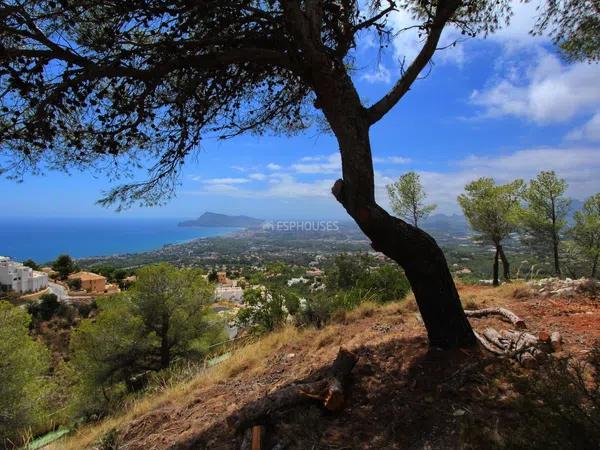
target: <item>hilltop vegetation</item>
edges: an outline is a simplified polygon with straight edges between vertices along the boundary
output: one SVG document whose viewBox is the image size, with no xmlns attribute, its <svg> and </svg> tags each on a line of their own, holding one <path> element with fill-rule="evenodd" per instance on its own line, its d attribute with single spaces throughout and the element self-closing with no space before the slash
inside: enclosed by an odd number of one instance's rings
<svg viewBox="0 0 600 450">
<path fill-rule="evenodd" d="M 209 212 L 204 212 L 199 218 L 181 222 L 177 225 L 187 227 L 240 227 L 242 228 L 257 227 L 263 224 L 265 220 L 250 217 L 242 215 L 238 216 L 233 216 Z"/>
<path fill-rule="evenodd" d="M 477 351 L 447 353 L 429 349 L 423 327 L 416 316 L 414 299 L 383 305 L 366 303 L 334 320 L 321 329 L 284 327 L 249 345 L 236 348 L 229 359 L 157 394 L 136 402 L 124 413 L 95 426 L 82 428 L 74 437 L 55 444 L 54 449 L 78 449 L 102 443 L 133 449 L 158 448 L 239 448 L 245 435 L 226 427 L 226 418 L 239 408 L 257 401 L 264 396 L 266 387 L 274 393 L 293 383 L 315 380 L 331 364 L 340 346 L 351 349 L 360 359 L 352 373 L 351 392 L 345 409 L 336 415 L 323 411 L 316 401 L 281 411 L 272 411 L 266 430 L 267 449 L 276 443 L 287 448 L 430 448 L 596 448 L 600 431 L 598 425 L 598 347 L 595 340 L 600 338 L 600 307 L 595 299 L 579 296 L 568 299 L 554 297 L 552 309 L 544 305 L 531 287 L 518 283 L 497 288 L 461 285 L 461 295 L 470 308 L 501 306 L 510 308 L 524 319 L 530 332 L 552 328 L 564 336 L 564 350 L 536 370 L 524 369 L 510 360 L 483 356 Z M 487 326 L 507 326 L 496 319 L 480 319 L 473 324 L 479 331 Z M 590 382 L 583 385 L 576 380 L 582 375 Z M 348 441 L 348 430 L 352 430 L 352 442 Z M 530 292 L 525 299 L 521 291 Z"/>
</svg>

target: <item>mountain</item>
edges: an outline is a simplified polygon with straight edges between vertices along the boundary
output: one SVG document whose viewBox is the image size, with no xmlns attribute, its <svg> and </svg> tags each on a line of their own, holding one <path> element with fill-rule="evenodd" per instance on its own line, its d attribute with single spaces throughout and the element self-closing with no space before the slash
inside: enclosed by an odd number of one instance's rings
<svg viewBox="0 0 600 450">
<path fill-rule="evenodd" d="M 463 234 L 469 232 L 469 226 L 467 220 L 463 215 L 455 214 L 450 215 L 442 214 L 435 214 L 422 221 L 421 225 L 424 230 L 431 233 L 440 233 Z"/>
<path fill-rule="evenodd" d="M 264 221 L 264 220 L 241 215 L 242 216 L 232 216 L 210 212 L 206 212 L 196 219 L 180 222 L 177 226 L 186 227 L 231 227 L 248 228 L 260 226 Z"/>
</svg>

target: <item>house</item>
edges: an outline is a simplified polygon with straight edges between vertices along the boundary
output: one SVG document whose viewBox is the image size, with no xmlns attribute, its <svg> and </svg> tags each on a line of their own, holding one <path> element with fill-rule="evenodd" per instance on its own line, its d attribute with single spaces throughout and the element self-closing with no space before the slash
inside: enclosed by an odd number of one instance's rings
<svg viewBox="0 0 600 450">
<path fill-rule="evenodd" d="M 302 283 L 303 284 L 307 283 L 309 280 L 303 277 L 298 277 L 300 278 L 292 278 L 287 281 L 287 286 L 291 286 Z"/>
<path fill-rule="evenodd" d="M 40 268 L 40 271 L 45 273 L 51 278 L 59 274 L 58 273 L 58 272 L 52 269 L 51 267 L 46 266 Z"/>
<path fill-rule="evenodd" d="M 0 256 L 0 291 L 13 291 L 19 293 L 26 293 L 35 292 L 47 288 L 48 284 L 48 275 L 42 272 L 36 271 L 20 263 L 13 261 L 9 257 Z"/>
<path fill-rule="evenodd" d="M 318 277 L 323 276 L 324 272 L 320 269 L 316 268 L 308 270 L 307 270 L 305 274 L 308 277 Z"/>
<path fill-rule="evenodd" d="M 86 291 L 90 293 L 104 293 L 106 289 L 106 277 L 91 272 L 79 271 L 81 272 L 74 273 L 68 276 L 68 280 L 81 279 L 81 288 Z"/>
<path fill-rule="evenodd" d="M 217 286 L 215 289 L 215 301 L 225 300 L 229 301 L 233 301 L 239 303 L 243 303 L 243 290 L 241 287 L 233 286 Z"/>
<path fill-rule="evenodd" d="M 231 280 L 228 279 L 225 271 L 221 271 L 217 272 L 217 281 L 219 285 L 224 286 L 235 286 L 235 283 Z"/>
</svg>

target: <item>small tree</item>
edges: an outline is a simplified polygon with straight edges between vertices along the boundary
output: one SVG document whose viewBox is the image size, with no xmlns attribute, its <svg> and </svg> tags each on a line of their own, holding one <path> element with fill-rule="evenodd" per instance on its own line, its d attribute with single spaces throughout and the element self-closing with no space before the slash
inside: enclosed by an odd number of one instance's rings
<svg viewBox="0 0 600 450">
<path fill-rule="evenodd" d="M 555 171 L 541 171 L 535 179 L 531 180 L 523 195 L 526 202 L 526 207 L 521 214 L 521 222 L 527 234 L 526 238 L 535 247 L 545 254 L 551 248 L 554 264 L 554 270 L 556 277 L 561 275 L 559 255 L 559 247 L 561 239 L 561 234 L 567 224 L 566 218 L 571 200 L 563 196 L 567 187 L 566 180 L 557 178 Z"/>
<path fill-rule="evenodd" d="M 425 204 L 426 194 L 420 180 L 420 175 L 413 171 L 403 175 L 395 182 L 386 186 L 393 211 L 402 218 L 410 222 L 416 227 L 418 227 L 418 222 L 430 215 L 432 211 L 436 209 L 437 204 Z"/>
<path fill-rule="evenodd" d="M 43 419 L 44 401 L 43 388 L 44 384 L 42 377 L 48 369 L 49 356 L 45 347 L 31 338 L 28 332 L 30 317 L 25 310 L 11 305 L 7 302 L 0 301 L 0 447 L 6 444 L 7 448 L 12 448 L 8 440 L 17 441 L 26 429 L 40 424 Z"/>
<path fill-rule="evenodd" d="M 505 281 L 510 279 L 510 272 L 509 263 L 501 244 L 509 235 L 517 229 L 517 219 L 519 208 L 519 201 L 523 187 L 523 180 L 517 180 L 505 185 L 496 185 L 494 179 L 484 177 L 470 183 L 465 187 L 466 193 L 459 196 L 458 201 L 472 228 L 479 233 L 482 239 L 493 244 L 495 249 L 493 272 L 493 286 L 499 285 L 498 266 L 499 255 L 503 264 L 503 273 Z"/>
<path fill-rule="evenodd" d="M 40 270 L 40 266 L 33 260 L 32 259 L 28 259 L 23 262 L 23 264 L 24 266 L 32 268 L 34 270 L 38 271 Z"/>
<path fill-rule="evenodd" d="M 212 335 L 218 328 L 216 318 L 211 315 L 209 305 L 213 298 L 214 288 L 207 283 L 200 271 L 193 269 L 177 269 L 169 264 L 155 264 L 138 270 L 136 284 L 130 291 L 134 314 L 140 316 L 148 332 L 155 333 L 161 342 L 158 351 L 161 369 L 168 367 L 174 356 L 200 356 L 204 351 L 198 339 L 206 335 Z"/>
<path fill-rule="evenodd" d="M 238 313 L 236 320 L 237 324 L 242 327 L 248 327 L 257 334 L 261 334 L 275 330 L 284 323 L 288 312 L 286 305 L 286 295 L 280 290 L 257 288 L 244 289 L 244 306 Z M 296 297 L 291 296 L 292 300 Z"/>
<path fill-rule="evenodd" d="M 56 295 L 52 293 L 43 294 L 40 298 L 39 303 L 31 305 L 28 310 L 31 315 L 37 320 L 46 321 L 50 320 L 52 316 L 56 314 L 61 306 Z"/>
<path fill-rule="evenodd" d="M 79 278 L 68 279 L 67 284 L 70 289 L 77 290 L 75 291 L 81 290 L 82 286 L 82 282 L 80 278 Z"/>
<path fill-rule="evenodd" d="M 52 269 L 58 272 L 59 278 L 63 280 L 67 278 L 69 274 L 76 270 L 76 266 L 72 258 L 68 254 L 60 255 L 52 265 Z"/>
<path fill-rule="evenodd" d="M 168 264 L 157 264 L 137 270 L 138 278 L 134 286 L 125 293 L 105 299 L 98 300 L 99 313 L 95 319 L 83 321 L 72 337 L 73 362 L 77 370 L 82 372 L 83 385 L 90 387 L 85 391 L 90 395 L 97 393 L 99 388 L 124 384 L 128 390 L 134 389 L 133 379 L 142 372 L 148 370 L 155 371 L 167 368 L 175 358 L 197 359 L 206 354 L 209 345 L 225 339 L 223 323 L 210 311 L 209 304 L 213 295 L 213 289 L 197 270 L 176 268 Z"/>
<path fill-rule="evenodd" d="M 574 218 L 576 223 L 570 231 L 573 240 L 579 251 L 591 261 L 590 277 L 595 278 L 597 271 L 598 261 L 600 257 L 600 193 L 597 193 L 586 200 L 581 210 L 576 212 Z"/>
<path fill-rule="evenodd" d="M 348 290 L 356 287 L 359 279 L 368 269 L 370 261 L 369 256 L 365 254 L 340 254 L 335 257 L 332 267 L 327 271 L 326 284 L 330 290 Z"/>
</svg>

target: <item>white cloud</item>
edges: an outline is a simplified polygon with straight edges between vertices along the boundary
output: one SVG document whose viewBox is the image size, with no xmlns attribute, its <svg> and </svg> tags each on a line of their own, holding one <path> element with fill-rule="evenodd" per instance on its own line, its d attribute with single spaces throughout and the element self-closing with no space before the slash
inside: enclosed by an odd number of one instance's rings
<svg viewBox="0 0 600 450">
<path fill-rule="evenodd" d="M 206 194 L 223 194 L 227 195 L 236 194 L 242 191 L 238 187 L 228 184 L 209 184 L 205 186 L 202 192 Z"/>
<path fill-rule="evenodd" d="M 253 180 L 261 181 L 266 179 L 267 178 L 265 174 L 261 173 L 251 173 L 253 174 L 249 174 L 248 177 L 249 178 Z"/>
<path fill-rule="evenodd" d="M 422 175 L 424 184 L 433 201 L 440 203 L 444 209 L 458 211 L 456 203 L 456 196 L 462 192 L 465 184 L 481 176 L 490 176 L 500 183 L 508 182 L 517 178 L 528 180 L 534 177 L 542 170 L 554 170 L 559 177 L 565 178 L 569 186 L 567 194 L 575 198 L 582 199 L 600 190 L 600 180 L 597 175 L 600 170 L 600 149 L 584 148 L 562 148 L 558 149 L 533 149 L 518 151 L 509 155 L 494 157 L 470 157 L 458 163 L 462 170 L 451 173 L 440 173 L 426 172 Z"/>
<path fill-rule="evenodd" d="M 373 162 L 376 164 L 407 164 L 412 161 L 411 160 L 410 158 L 395 156 L 391 156 L 387 157 L 373 157 Z"/>
<path fill-rule="evenodd" d="M 570 132 L 567 136 L 568 140 L 582 141 L 593 142 L 600 142 L 600 112 L 597 112 L 589 121 L 582 126 L 575 129 Z"/>
<path fill-rule="evenodd" d="M 276 170 L 280 170 L 281 168 L 281 166 L 277 164 L 273 163 L 268 163 L 266 167 L 270 170 L 274 171 Z"/>
<path fill-rule="evenodd" d="M 600 147 L 571 146 L 562 148 L 540 148 L 526 149 L 496 156 L 469 156 L 449 166 L 447 171 L 418 170 L 428 195 L 428 200 L 439 205 L 438 211 L 444 213 L 460 213 L 456 198 L 463 191 L 466 184 L 482 176 L 494 177 L 498 183 L 505 183 L 518 178 L 528 180 L 536 176 L 541 170 L 555 170 L 558 176 L 565 178 L 569 186 L 567 194 L 578 199 L 583 199 L 592 194 L 600 191 L 600 179 L 597 175 L 600 171 Z M 201 190 L 186 194 L 205 195 L 221 195 L 226 197 L 256 199 L 261 198 L 291 201 L 295 199 L 315 200 L 315 208 L 327 205 L 332 208 L 335 203 L 330 190 L 340 171 L 340 160 L 338 152 L 328 155 L 307 156 L 288 168 L 261 177 L 235 178 L 215 178 L 203 181 Z M 385 186 L 395 180 L 403 171 L 402 166 L 394 166 L 393 160 L 398 164 L 404 164 L 408 159 L 398 156 L 375 158 L 375 163 L 388 162 L 385 173 L 375 170 L 375 182 L 378 201 L 385 207 L 389 206 Z M 251 179 L 256 182 L 247 186 L 245 180 Z M 324 176 L 317 179 L 312 179 L 317 173 Z"/>
<path fill-rule="evenodd" d="M 213 178 L 209 179 L 206 179 L 202 180 L 201 179 L 202 183 L 214 185 L 224 185 L 237 184 L 241 184 L 249 182 L 250 181 L 246 178 Z"/>
<path fill-rule="evenodd" d="M 565 122 L 579 114 L 595 112 L 600 104 L 600 66 L 584 63 L 578 63 L 571 65 L 563 65 L 557 57 L 545 51 L 540 51 L 533 64 L 522 73 L 515 75 L 513 67 L 491 86 L 481 91 L 475 90 L 471 95 L 471 102 L 484 108 L 484 115 L 489 117 L 510 116 L 522 117 L 540 124 Z"/>
<path fill-rule="evenodd" d="M 424 40 L 419 37 L 419 31 L 416 27 L 420 22 L 413 19 L 407 10 L 401 9 L 402 10 L 391 13 L 388 18 L 389 23 L 393 26 L 396 31 L 402 31 L 393 38 L 393 55 L 396 60 L 400 62 L 404 60 L 406 65 L 409 65 L 417 55 L 423 46 Z M 434 57 L 435 61 L 443 63 L 450 63 L 459 65 L 463 64 L 465 57 L 464 49 L 459 43 L 455 46 L 449 46 L 454 42 L 460 39 L 461 35 L 459 31 L 453 27 L 447 27 L 443 32 L 438 47 L 439 48 L 449 47 L 437 52 Z"/>
<path fill-rule="evenodd" d="M 539 14 L 537 9 L 545 7 L 546 0 L 532 0 L 528 2 L 524 2 L 521 0 L 513 0 L 511 5 L 513 14 L 510 19 L 510 24 L 501 28 L 495 33 L 489 36 L 489 39 L 503 45 L 505 51 L 510 52 L 526 47 L 536 46 L 550 40 L 545 36 L 532 36 L 530 32 L 533 30 Z"/>
<path fill-rule="evenodd" d="M 208 185 L 203 189 L 199 191 L 187 191 L 183 194 L 193 195 L 220 194 L 227 196 L 242 198 L 280 198 L 284 199 L 305 198 L 327 198 L 331 197 L 330 189 L 335 180 L 331 179 L 323 179 L 309 182 L 301 181 L 289 174 L 279 174 L 276 179 L 270 179 L 263 189 L 241 189 L 241 187 L 224 184 L 220 184 Z"/>
<path fill-rule="evenodd" d="M 299 160 L 303 162 L 316 161 L 321 161 L 327 158 L 326 156 L 322 155 L 318 156 L 309 156 L 303 157 Z"/>
<path fill-rule="evenodd" d="M 369 83 L 380 83 L 389 84 L 391 81 L 392 75 L 389 69 L 382 64 L 379 64 L 375 71 L 366 73 L 361 76 L 361 79 L 366 81 Z"/>
<path fill-rule="evenodd" d="M 291 167 L 295 172 L 303 174 L 333 174 L 341 172 L 341 158 L 339 153 L 334 153 L 330 155 L 321 157 L 319 159 L 297 163 L 292 165 Z"/>
</svg>

